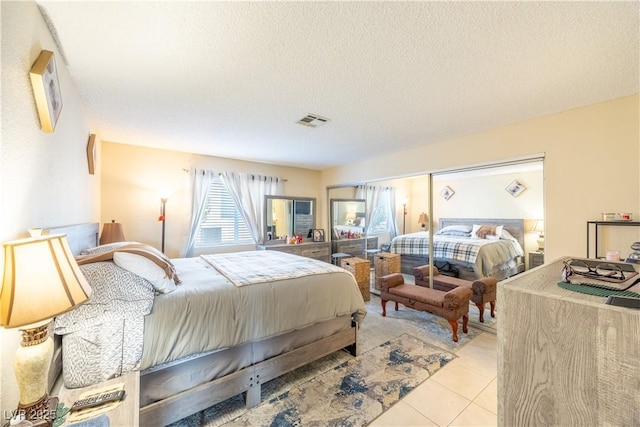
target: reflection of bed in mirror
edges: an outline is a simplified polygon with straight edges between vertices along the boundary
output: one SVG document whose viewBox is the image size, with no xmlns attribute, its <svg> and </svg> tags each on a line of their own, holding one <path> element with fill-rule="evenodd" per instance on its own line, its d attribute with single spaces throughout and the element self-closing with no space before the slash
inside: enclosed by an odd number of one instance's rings
<svg viewBox="0 0 640 427">
<path fill-rule="evenodd" d="M 476 218 L 440 218 L 438 231 L 434 233 L 434 263 L 444 266 L 457 272 L 458 277 L 468 280 L 472 280 L 482 277 L 492 276 L 502 280 L 524 271 L 524 219 Z M 428 251 L 429 239 L 429 232 L 418 232 L 395 237 L 392 241 L 390 251 L 401 255 L 401 271 L 406 274 L 412 274 L 415 267 L 429 263 Z M 484 238 L 470 237 L 475 225 L 498 226 L 507 231 L 501 238 L 495 238 L 491 235 Z"/>
<path fill-rule="evenodd" d="M 296 264 L 300 257 L 271 251 L 253 251 L 240 254 L 213 254 L 210 261 L 228 263 L 232 260 L 220 256 L 241 255 L 234 263 L 244 275 L 255 271 L 253 265 L 291 266 L 291 277 L 238 287 L 225 269 L 219 271 L 201 257 L 171 260 L 182 282 L 170 293 L 154 293 L 150 283 L 111 261 L 82 264 L 81 269 L 93 290 L 92 301 L 56 319 L 56 333 L 63 334 L 61 356 L 58 342 L 53 375 L 59 372 L 63 360 L 65 385 L 71 387 L 94 383 L 94 378 L 116 376 L 125 370 L 140 370 L 140 425 L 165 425 L 238 394 L 245 393 L 247 406 L 254 406 L 260 402 L 260 384 L 330 353 L 346 347 L 355 352 L 357 323 L 367 311 L 354 278 L 344 270 L 320 261 L 316 267 L 324 272 L 302 277 Z M 97 244 L 98 223 L 60 229 L 50 229 L 52 233 L 65 232 L 74 254 Z M 124 308 L 143 302 L 135 296 L 144 292 L 144 302 L 152 301 L 153 310 L 144 317 L 142 333 L 124 333 L 124 325 L 136 325 L 142 311 L 129 312 Z M 138 365 L 131 364 L 129 358 L 135 354 L 131 339 L 144 341 Z M 303 289 L 304 302 L 292 297 L 291 286 Z M 243 305 L 254 310 L 229 316 Z M 234 342 L 227 345 L 215 343 L 226 336 Z M 122 332 L 122 339 L 110 339 L 109 334 Z M 291 307 L 305 307 L 313 301 L 313 309 L 296 310 Z M 90 316 L 92 312 L 106 313 L 107 317 Z M 272 255 L 282 258 L 276 262 L 268 262 Z M 118 310 L 106 305 L 115 300 Z M 299 323 L 298 315 L 309 318 Z M 308 258 L 303 258 L 305 265 L 310 268 Z M 274 299 L 264 298 L 265 294 L 273 295 Z M 76 228 L 83 228 L 79 237 Z M 247 304 L 238 304 L 241 297 Z M 128 356 L 127 363 L 119 358 Z M 260 254 L 270 254 L 266 259 Z"/>
</svg>

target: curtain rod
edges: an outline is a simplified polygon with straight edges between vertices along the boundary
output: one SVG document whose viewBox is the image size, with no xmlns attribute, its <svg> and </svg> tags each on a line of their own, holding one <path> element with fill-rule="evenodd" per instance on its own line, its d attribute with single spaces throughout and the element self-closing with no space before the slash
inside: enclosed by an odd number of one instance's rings
<svg viewBox="0 0 640 427">
<path fill-rule="evenodd" d="M 288 179 L 278 177 L 274 177 L 277 179 L 282 181 L 283 182 L 288 182 Z M 182 168 L 182 169 L 185 173 L 189 173 L 191 170 L 186 168 Z M 247 174 L 250 175 L 255 179 L 256 176 L 260 176 L 262 175 L 251 174 Z M 220 174 L 222 173 L 218 173 L 218 176 L 222 175 Z M 269 178 L 270 177 L 264 176 L 265 178 Z M 206 170 L 203 170 L 203 174 L 205 171 Z"/>
</svg>

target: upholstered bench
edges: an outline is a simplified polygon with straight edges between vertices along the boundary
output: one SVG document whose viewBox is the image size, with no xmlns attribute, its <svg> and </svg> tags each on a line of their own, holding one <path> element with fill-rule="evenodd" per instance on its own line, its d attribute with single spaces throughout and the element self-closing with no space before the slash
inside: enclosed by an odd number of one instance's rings
<svg viewBox="0 0 640 427">
<path fill-rule="evenodd" d="M 471 301 L 479 308 L 479 318 L 480 322 L 484 322 L 484 310 L 486 302 L 490 304 L 491 317 L 495 317 L 497 279 L 493 277 L 487 277 L 475 280 L 473 282 L 466 280 L 444 275 L 439 273 L 438 269 L 434 266 L 433 289 L 448 291 L 457 287 L 466 287 L 472 290 Z M 430 266 L 425 265 L 414 268 L 413 272 L 416 285 L 425 287 L 429 287 Z"/>
<path fill-rule="evenodd" d="M 458 342 L 458 319 L 463 318 L 463 332 L 467 334 L 469 303 L 471 295 L 471 288 L 459 287 L 446 292 L 405 283 L 401 273 L 394 273 L 381 277 L 381 293 L 382 315 L 386 317 L 386 302 L 395 301 L 395 310 L 398 311 L 398 302 L 412 309 L 429 312 L 447 319 L 453 330 L 452 338 L 454 342 Z"/>
</svg>

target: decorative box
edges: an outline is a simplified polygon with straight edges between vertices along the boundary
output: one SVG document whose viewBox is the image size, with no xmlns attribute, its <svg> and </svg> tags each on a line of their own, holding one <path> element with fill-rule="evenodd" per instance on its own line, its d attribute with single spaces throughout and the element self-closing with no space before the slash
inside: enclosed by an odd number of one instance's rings
<svg viewBox="0 0 640 427">
<path fill-rule="evenodd" d="M 370 263 L 368 260 L 356 257 L 351 257 L 341 259 L 341 267 L 345 269 L 353 274 L 363 297 L 364 301 L 369 301 L 370 297 Z"/>
<path fill-rule="evenodd" d="M 374 259 L 375 277 L 374 287 L 377 291 L 381 289 L 380 284 L 381 278 L 387 274 L 396 273 L 400 273 L 401 271 L 400 261 L 401 259 L 399 254 L 395 254 L 383 252 L 375 255 Z"/>
</svg>

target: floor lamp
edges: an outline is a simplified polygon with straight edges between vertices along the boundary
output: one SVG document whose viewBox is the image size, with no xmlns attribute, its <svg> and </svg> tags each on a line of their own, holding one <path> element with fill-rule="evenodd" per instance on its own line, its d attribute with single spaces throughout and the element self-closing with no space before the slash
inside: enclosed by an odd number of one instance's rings
<svg viewBox="0 0 640 427">
<path fill-rule="evenodd" d="M 0 325 L 6 328 L 19 328 L 22 333 L 22 341 L 15 354 L 14 361 L 14 371 L 19 389 L 18 417 L 32 421 L 39 420 L 47 420 L 50 424 L 55 416 L 57 398 L 49 398 L 47 383 L 49 367 L 52 358 L 54 345 L 49 335 L 49 325 L 53 317 L 66 312 L 87 300 L 91 294 L 91 290 L 77 264 L 67 242 L 64 234 L 56 235 L 38 236 L 4 243 L 4 269 L 0 302 Z"/>
<path fill-rule="evenodd" d="M 406 232 L 406 225 L 407 207 L 407 200 L 404 200 L 403 205 L 403 234 L 407 233 Z"/>
<path fill-rule="evenodd" d="M 161 207 L 159 219 L 162 223 L 161 249 L 161 250 L 164 254 L 165 240 L 165 228 L 166 214 L 165 209 L 168 198 L 161 198 Z"/>
</svg>

